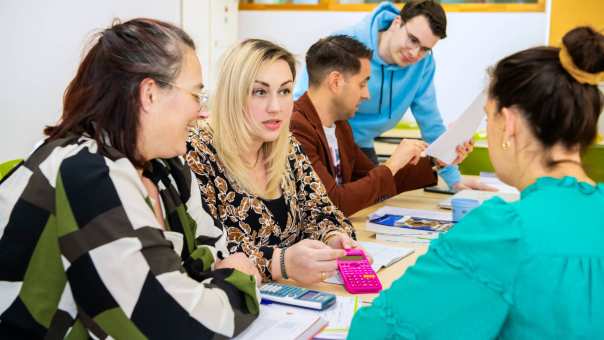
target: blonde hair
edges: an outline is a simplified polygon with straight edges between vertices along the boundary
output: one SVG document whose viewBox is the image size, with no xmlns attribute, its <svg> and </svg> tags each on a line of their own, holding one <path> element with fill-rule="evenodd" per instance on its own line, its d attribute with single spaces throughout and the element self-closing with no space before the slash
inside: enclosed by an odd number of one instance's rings
<svg viewBox="0 0 604 340">
<path fill-rule="evenodd" d="M 267 169 L 267 187 L 263 188 L 249 178 L 248 166 L 240 156 L 241 150 L 245 150 L 252 142 L 251 132 L 257 123 L 253 122 L 247 112 L 247 99 L 251 94 L 252 86 L 262 65 L 280 60 L 287 62 L 295 79 L 295 60 L 292 54 L 283 48 L 266 40 L 254 39 L 248 39 L 236 45 L 225 54 L 220 68 L 215 92 L 211 105 L 210 125 L 214 135 L 213 142 L 219 158 L 224 165 L 228 174 L 244 189 L 263 198 L 275 198 L 279 195 L 281 183 L 287 170 L 286 166 L 289 143 L 289 121 L 285 122 L 279 135 L 275 141 L 263 143 L 258 158 L 263 161 Z"/>
</svg>

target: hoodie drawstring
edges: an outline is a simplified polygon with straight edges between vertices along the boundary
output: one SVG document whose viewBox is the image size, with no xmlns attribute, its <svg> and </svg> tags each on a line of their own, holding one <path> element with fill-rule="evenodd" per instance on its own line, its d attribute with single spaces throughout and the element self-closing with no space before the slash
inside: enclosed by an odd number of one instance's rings
<svg viewBox="0 0 604 340">
<path fill-rule="evenodd" d="M 385 75 L 384 72 L 384 65 L 381 65 L 381 79 L 380 92 L 379 105 L 378 114 L 381 114 L 384 86 Z M 393 74 L 394 70 L 389 72 L 390 76 L 389 97 L 389 103 L 388 107 L 389 113 L 388 118 L 391 119 L 392 115 L 392 96 Z"/>
<path fill-rule="evenodd" d="M 393 88 L 392 90 L 393 82 L 393 71 L 391 71 L 390 73 L 390 77 L 389 96 L 389 119 L 391 119 L 392 115 L 392 96 Z"/>
<path fill-rule="evenodd" d="M 378 115 L 381 114 L 382 100 L 383 91 L 384 79 L 384 67 L 385 66 L 381 65 L 381 82 L 380 93 L 379 104 Z"/>
</svg>

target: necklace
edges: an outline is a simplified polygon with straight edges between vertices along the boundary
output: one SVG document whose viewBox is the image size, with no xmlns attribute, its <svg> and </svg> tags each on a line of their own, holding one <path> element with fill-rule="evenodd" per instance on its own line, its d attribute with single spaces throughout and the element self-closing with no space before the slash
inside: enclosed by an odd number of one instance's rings
<svg viewBox="0 0 604 340">
<path fill-rule="evenodd" d="M 571 159 L 564 159 L 556 160 L 550 159 L 546 161 L 546 163 L 547 167 L 551 168 L 563 163 L 570 163 L 578 165 L 581 167 L 582 167 L 582 163 L 579 161 Z"/>
</svg>

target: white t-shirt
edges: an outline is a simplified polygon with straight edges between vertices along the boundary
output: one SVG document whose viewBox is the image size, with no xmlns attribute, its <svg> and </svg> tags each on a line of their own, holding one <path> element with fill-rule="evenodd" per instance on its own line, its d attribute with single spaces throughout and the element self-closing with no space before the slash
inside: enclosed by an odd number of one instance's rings
<svg viewBox="0 0 604 340">
<path fill-rule="evenodd" d="M 338 184 L 339 186 L 342 182 L 342 176 L 340 155 L 339 151 L 338 142 L 336 136 L 336 127 L 335 125 L 332 127 L 323 127 L 324 132 L 330 149 L 331 150 L 332 158 L 334 162 L 334 167 L 336 172 L 335 176 L 337 185 Z"/>
</svg>

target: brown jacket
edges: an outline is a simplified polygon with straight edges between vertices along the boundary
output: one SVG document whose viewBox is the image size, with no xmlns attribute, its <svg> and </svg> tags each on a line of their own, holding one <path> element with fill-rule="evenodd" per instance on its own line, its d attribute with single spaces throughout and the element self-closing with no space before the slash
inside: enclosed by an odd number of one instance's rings
<svg viewBox="0 0 604 340">
<path fill-rule="evenodd" d="M 375 166 L 354 142 L 352 130 L 347 121 L 336 121 L 336 134 L 341 160 L 342 184 L 338 186 L 335 179 L 335 171 L 331 152 L 319 117 L 314 106 L 306 93 L 295 102 L 290 127 L 291 132 L 303 146 L 304 151 L 312 163 L 314 169 L 321 179 L 333 203 L 348 217 L 356 212 L 404 191 L 412 190 L 437 184 L 437 174 L 432 168 L 432 162 L 427 158 L 422 158 L 416 166 L 408 165 L 399 170 L 394 177 L 389 168 L 383 165 Z"/>
</svg>

